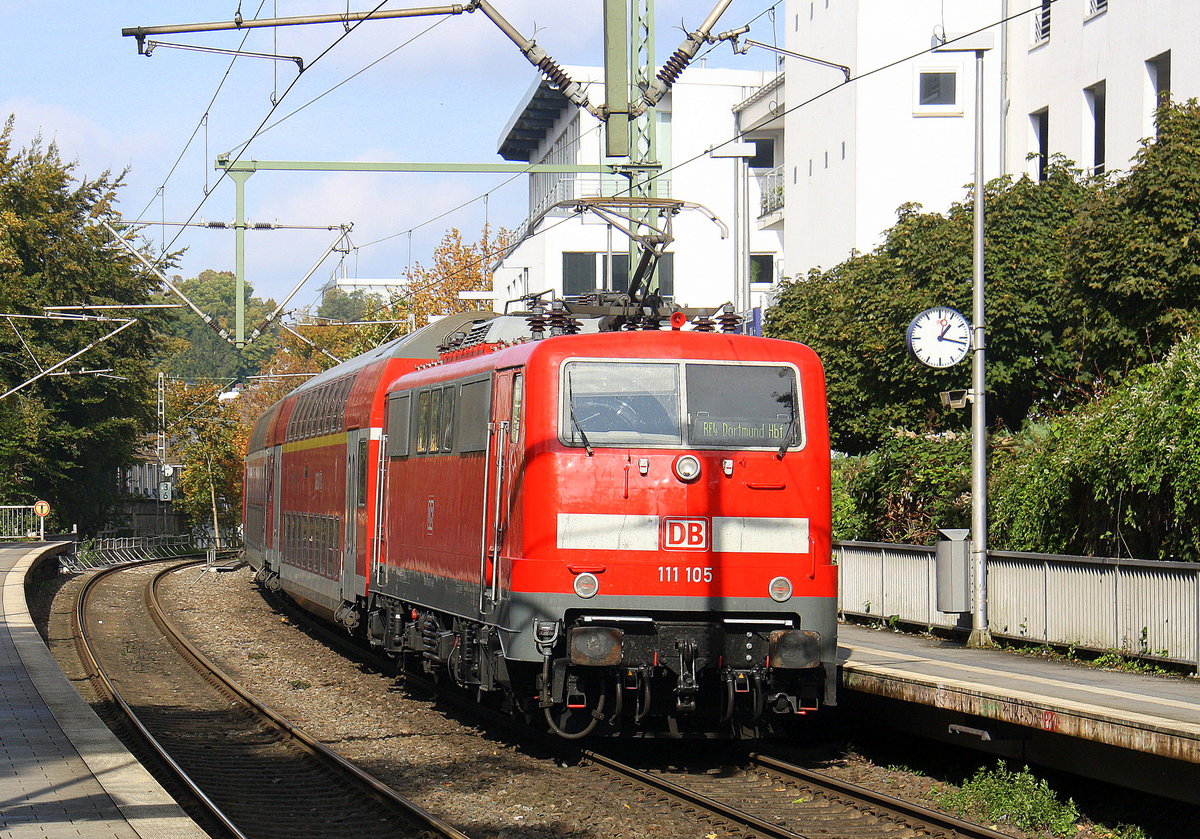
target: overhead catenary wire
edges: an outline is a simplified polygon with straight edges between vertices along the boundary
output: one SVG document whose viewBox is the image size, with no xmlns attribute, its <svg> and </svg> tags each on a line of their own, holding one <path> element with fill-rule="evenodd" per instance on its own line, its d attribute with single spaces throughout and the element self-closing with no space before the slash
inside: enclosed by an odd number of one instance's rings
<svg viewBox="0 0 1200 839">
<path fill-rule="evenodd" d="M 779 117 L 795 112 L 816 102 L 847 85 L 860 81 L 911 61 L 934 51 L 937 47 L 931 46 L 850 77 L 844 82 L 819 93 L 781 111 Z M 997 26 L 1002 26 L 1015 19 L 1039 10 L 1040 6 L 1014 13 L 984 25 L 947 41 L 948 43 L 967 38 Z M 710 152 L 706 150 L 658 172 L 648 178 L 648 182 L 662 177 L 707 157 Z M 443 279 L 455 279 L 463 270 L 477 269 L 483 260 L 477 260 L 467 266 L 463 266 Z M 531 237 L 545 232 L 573 218 L 569 216 L 535 233 Z M 738 141 L 742 138 L 740 133 L 714 146 L 715 147 Z M 629 194 L 629 188 L 615 192 L 617 196 Z M 409 296 L 432 285 L 428 283 L 422 288 L 409 292 Z M 766 13 L 766 9 L 755 18 L 756 19 Z M 1052 4 L 1059 0 L 1050 0 Z M 382 306 L 375 311 L 382 310 Z"/>
</svg>

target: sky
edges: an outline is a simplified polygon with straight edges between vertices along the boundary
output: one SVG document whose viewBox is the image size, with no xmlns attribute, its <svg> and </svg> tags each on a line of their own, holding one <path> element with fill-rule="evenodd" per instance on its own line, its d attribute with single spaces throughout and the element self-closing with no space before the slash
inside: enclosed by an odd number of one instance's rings
<svg viewBox="0 0 1200 839">
<path fill-rule="evenodd" d="M 138 54 L 135 39 L 121 36 L 122 28 L 232 20 L 239 9 L 244 19 L 371 10 L 379 0 L 225 0 L 221 2 L 178 2 L 174 0 L 40 0 L 34 3 L 0 0 L 0 117 L 15 116 L 15 145 L 54 141 L 79 178 L 126 171 L 119 207 L 125 220 L 142 222 L 155 248 L 187 249 L 170 274 L 190 278 L 205 269 L 234 270 L 233 231 L 171 226 L 186 221 L 233 221 L 235 188 L 212 167 L 216 155 L 245 146 L 242 159 L 335 161 L 505 162 L 496 154 L 502 130 L 522 96 L 540 75 L 481 11 L 466 15 L 371 21 L 348 32 L 339 24 L 158 36 L 172 43 L 302 57 L 307 65 L 302 75 L 294 62 L 158 47 L 149 57 Z M 397 278 L 412 261 L 430 265 L 433 248 L 451 226 L 473 241 L 485 224 L 515 228 L 527 214 L 527 176 L 473 175 L 257 172 L 246 183 L 246 212 L 251 221 L 324 228 L 352 223 L 349 252 L 325 259 L 288 308 L 317 303 L 320 288 L 338 270 L 354 278 Z M 493 0 L 492 6 L 563 65 L 599 65 L 602 60 L 602 0 Z M 328 229 L 248 231 L 245 272 L 257 295 L 281 300 L 312 268 L 338 235 Z M 658 0 L 656 14 L 658 66 L 709 13 L 718 0 Z M 783 0 L 734 0 L 715 27 L 720 32 L 754 20 L 749 37 L 768 43 L 782 38 Z M 774 66 L 772 54 L 759 50 L 740 57 L 722 43 L 707 56 L 707 66 L 758 69 Z M 388 1 L 382 9 L 411 8 L 428 3 Z"/>
</svg>

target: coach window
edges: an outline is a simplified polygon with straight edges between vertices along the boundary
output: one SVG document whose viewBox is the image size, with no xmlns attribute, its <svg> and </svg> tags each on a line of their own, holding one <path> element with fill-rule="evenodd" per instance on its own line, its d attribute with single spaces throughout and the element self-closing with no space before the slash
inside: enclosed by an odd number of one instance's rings
<svg viewBox="0 0 1200 839">
<path fill-rule="evenodd" d="M 411 399 L 409 394 L 404 394 L 400 396 L 393 396 L 388 404 L 387 425 L 386 456 L 391 457 L 400 457 L 409 455 L 409 430 L 410 408 Z"/>
<path fill-rule="evenodd" d="M 429 428 L 429 412 L 430 392 L 424 391 L 418 395 L 417 416 L 417 445 L 416 449 L 419 454 L 428 451 Z"/>
<path fill-rule="evenodd" d="M 360 439 L 358 443 L 357 484 L 357 503 L 359 507 L 365 507 L 367 503 L 368 448 L 368 439 L 364 437 Z"/>
<path fill-rule="evenodd" d="M 523 405 L 523 377 L 520 373 L 516 373 L 513 380 L 512 401 L 512 405 L 510 425 L 510 438 L 513 442 L 517 441 L 519 437 L 521 420 Z"/>
<path fill-rule="evenodd" d="M 442 390 L 439 426 L 441 430 L 440 442 L 442 451 L 451 451 L 453 443 L 453 422 L 455 387 L 450 385 Z"/>
<path fill-rule="evenodd" d="M 321 433 L 326 434 L 331 433 L 333 429 L 333 407 L 335 391 L 335 384 L 326 384 L 322 389 L 323 393 L 321 403 Z"/>
</svg>

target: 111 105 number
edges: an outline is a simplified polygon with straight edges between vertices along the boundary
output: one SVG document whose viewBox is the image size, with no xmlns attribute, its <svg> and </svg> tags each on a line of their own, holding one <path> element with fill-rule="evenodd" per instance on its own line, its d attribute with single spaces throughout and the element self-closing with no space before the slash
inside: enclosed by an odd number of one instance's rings
<svg viewBox="0 0 1200 839">
<path fill-rule="evenodd" d="M 658 573 L 659 581 L 668 583 L 679 582 L 681 578 L 690 583 L 695 582 L 710 583 L 713 579 L 713 568 L 709 567 L 683 566 L 658 566 Z"/>
</svg>

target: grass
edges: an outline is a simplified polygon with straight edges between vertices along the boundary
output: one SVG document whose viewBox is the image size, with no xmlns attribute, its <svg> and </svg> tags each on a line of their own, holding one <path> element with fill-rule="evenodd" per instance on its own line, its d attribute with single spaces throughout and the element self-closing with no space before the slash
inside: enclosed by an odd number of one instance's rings
<svg viewBox="0 0 1200 839">
<path fill-rule="evenodd" d="M 1057 837 L 1073 836 L 1077 832 L 1076 825 L 1081 815 L 1072 800 L 1060 801 L 1047 782 L 1032 775 L 1027 766 L 1019 772 L 1008 769 L 1002 761 L 992 769 L 980 768 L 973 777 L 956 790 L 945 790 L 934 795 L 939 806 L 968 818 L 999 826 L 1010 825 L 1027 832 L 1047 832 Z"/>
</svg>

